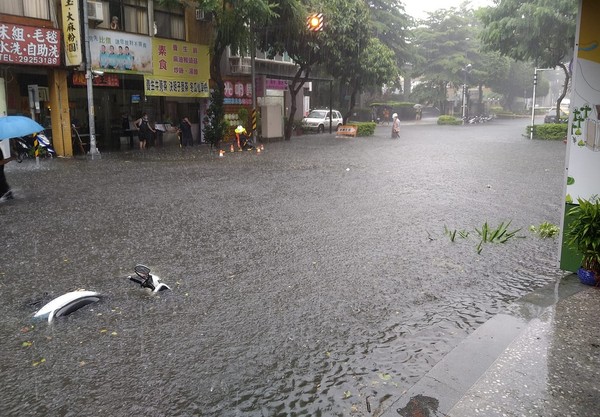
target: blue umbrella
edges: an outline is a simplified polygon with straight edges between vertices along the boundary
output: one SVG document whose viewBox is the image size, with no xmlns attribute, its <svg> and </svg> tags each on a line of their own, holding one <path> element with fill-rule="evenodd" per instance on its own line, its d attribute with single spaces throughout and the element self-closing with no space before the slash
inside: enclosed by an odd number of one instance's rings
<svg viewBox="0 0 600 417">
<path fill-rule="evenodd" d="M 41 125 L 30 118 L 22 116 L 5 116 L 0 118 L 0 140 L 26 136 L 35 133 L 41 132 L 45 129 Z"/>
</svg>

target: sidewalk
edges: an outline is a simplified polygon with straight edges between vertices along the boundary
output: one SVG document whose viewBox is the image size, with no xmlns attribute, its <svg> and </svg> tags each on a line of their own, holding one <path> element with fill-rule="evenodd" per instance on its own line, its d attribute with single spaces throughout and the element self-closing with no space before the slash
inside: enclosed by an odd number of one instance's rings
<svg viewBox="0 0 600 417">
<path fill-rule="evenodd" d="M 600 384 L 597 379 L 600 371 L 600 323 L 596 315 L 600 302 L 600 289 L 581 285 L 575 275 L 567 275 L 559 284 L 551 284 L 519 300 L 504 314 L 499 314 L 484 324 L 452 351 L 412 388 L 392 404 L 381 416 L 428 417 L 509 417 L 524 416 L 589 417 L 600 416 Z"/>
</svg>

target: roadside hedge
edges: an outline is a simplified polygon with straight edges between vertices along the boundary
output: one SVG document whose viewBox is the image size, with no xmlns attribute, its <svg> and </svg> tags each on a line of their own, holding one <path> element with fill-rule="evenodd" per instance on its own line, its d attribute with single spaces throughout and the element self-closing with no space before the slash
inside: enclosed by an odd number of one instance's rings
<svg viewBox="0 0 600 417">
<path fill-rule="evenodd" d="M 546 140 L 562 140 L 567 137 L 568 128 L 568 124 L 564 123 L 546 123 L 548 124 L 535 125 L 533 132 L 533 139 Z M 530 138 L 531 134 L 531 125 L 526 126 L 526 137 Z"/>
<path fill-rule="evenodd" d="M 439 125 L 462 125 L 462 120 L 457 118 L 453 116 L 445 115 L 443 115 L 438 118 L 437 123 Z"/>
<path fill-rule="evenodd" d="M 357 132 L 357 136 L 373 136 L 375 131 L 376 123 L 372 122 L 360 122 L 356 123 L 350 123 L 358 126 Z"/>
</svg>

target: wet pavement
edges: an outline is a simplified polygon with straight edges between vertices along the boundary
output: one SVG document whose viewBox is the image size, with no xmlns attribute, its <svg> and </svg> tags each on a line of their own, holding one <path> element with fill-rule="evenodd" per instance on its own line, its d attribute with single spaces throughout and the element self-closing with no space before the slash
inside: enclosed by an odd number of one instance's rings
<svg viewBox="0 0 600 417">
<path fill-rule="evenodd" d="M 0 205 L 0 216 L 4 237 L 0 247 L 0 354 L 0 415 L 62 416 L 131 415 L 166 416 L 227 416 L 524 415 L 523 400 L 499 402 L 503 387 L 493 383 L 516 379 L 513 374 L 495 374 L 517 363 L 522 380 L 533 379 L 541 394 L 534 394 L 540 415 L 570 415 L 548 413 L 569 397 L 570 386 L 563 387 L 564 396 L 555 395 L 552 370 L 568 375 L 553 343 L 557 340 L 574 349 L 563 350 L 598 392 L 586 371 L 599 369 L 591 352 L 598 334 L 566 323 L 586 304 L 597 304 L 597 292 L 587 290 L 557 269 L 557 240 L 539 238 L 528 231 L 528 226 L 560 221 L 565 144 L 523 139 L 525 121 L 501 121 L 475 126 L 441 127 L 424 121 L 404 124 L 400 140 L 389 139 L 389 127 L 379 127 L 374 138 L 337 138 L 333 135 L 304 135 L 287 142 L 266 143 L 264 152 L 226 153 L 222 159 L 205 147 L 103 153 L 102 159 L 63 159 L 7 165 L 6 174 L 18 198 Z M 50 325 L 31 321 L 32 314 L 49 299 L 78 288 L 102 292 L 104 299 Z M 146 263 L 174 290 L 153 297 L 126 279 L 136 263 Z M 508 222 L 521 232 L 505 244 L 484 244 L 479 254 L 476 228 Z M 521 371 L 532 362 L 522 354 L 528 343 L 536 347 L 548 370 L 533 364 L 536 374 Z M 591 416 L 599 407 L 593 396 L 581 409 Z M 458 230 L 453 242 L 445 231 Z"/>
</svg>

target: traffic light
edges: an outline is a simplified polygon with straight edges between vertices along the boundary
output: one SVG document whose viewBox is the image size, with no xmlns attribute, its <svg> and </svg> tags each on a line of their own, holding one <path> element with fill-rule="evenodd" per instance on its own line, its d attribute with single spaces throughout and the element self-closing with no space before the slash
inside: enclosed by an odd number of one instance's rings
<svg viewBox="0 0 600 417">
<path fill-rule="evenodd" d="M 309 31 L 318 32 L 323 30 L 323 14 L 321 13 L 314 13 L 310 15 L 309 15 L 307 19 L 307 27 Z"/>
</svg>

